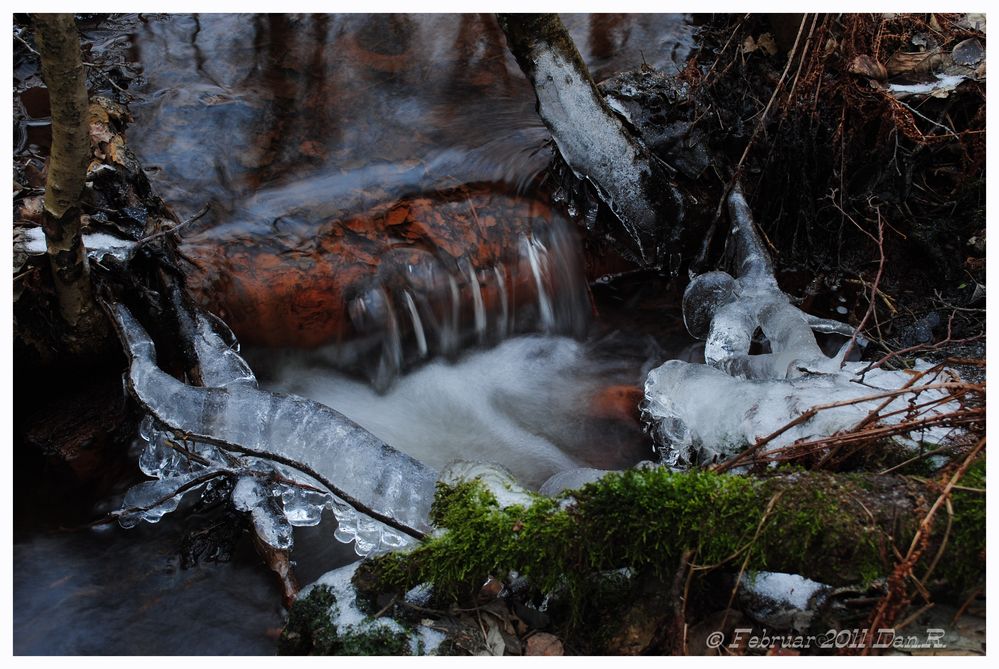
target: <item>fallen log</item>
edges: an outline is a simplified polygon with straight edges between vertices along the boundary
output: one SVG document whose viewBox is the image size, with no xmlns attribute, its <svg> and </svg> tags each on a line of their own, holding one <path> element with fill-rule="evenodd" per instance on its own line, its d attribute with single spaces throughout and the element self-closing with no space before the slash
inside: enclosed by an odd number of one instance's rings
<svg viewBox="0 0 999 669">
<path fill-rule="evenodd" d="M 624 568 L 665 578 L 673 575 L 678 560 L 688 549 L 700 571 L 710 567 L 794 573 L 830 585 L 862 584 L 890 573 L 898 555 L 908 547 L 943 488 L 939 483 L 912 477 L 794 471 L 759 477 L 719 474 L 703 471 L 675 472 L 660 468 L 620 472 L 554 498 L 534 497 L 533 504 L 504 506 L 477 480 L 438 486 L 431 521 L 448 531 L 433 535 L 412 551 L 382 555 L 363 564 L 359 580 L 362 590 L 404 592 L 420 583 L 432 583 L 438 591 L 451 596 L 475 591 L 488 576 L 502 577 L 514 571 L 528 578 L 532 585 L 544 593 L 561 591 L 582 596 L 587 579 L 598 573 Z M 952 519 L 931 518 L 924 557 L 914 571 L 917 577 L 929 576 L 927 565 L 937 564 L 933 577 L 947 584 L 946 592 L 955 599 L 984 574 L 985 520 L 984 462 L 979 458 L 967 475 L 965 487 L 951 493 Z"/>
</svg>

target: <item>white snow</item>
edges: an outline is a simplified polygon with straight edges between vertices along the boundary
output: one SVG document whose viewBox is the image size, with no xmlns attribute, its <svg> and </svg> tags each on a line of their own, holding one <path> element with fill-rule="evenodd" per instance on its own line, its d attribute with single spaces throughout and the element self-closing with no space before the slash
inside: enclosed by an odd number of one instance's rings
<svg viewBox="0 0 999 669">
<path fill-rule="evenodd" d="M 911 95 L 929 95 L 935 97 L 945 97 L 959 84 L 967 78 L 961 75 L 937 74 L 935 80 L 927 82 L 915 84 L 900 84 L 894 83 L 889 85 L 889 91 L 897 97 L 905 97 Z"/>
<path fill-rule="evenodd" d="M 135 241 L 100 232 L 82 234 L 84 244 L 90 257 L 98 260 L 106 255 L 111 255 L 120 260 L 124 261 L 128 259 L 135 245 Z M 46 253 L 46 243 L 43 229 L 39 227 L 30 227 L 25 230 L 25 237 L 26 241 L 25 248 L 26 252 L 33 255 L 41 255 Z"/>
<path fill-rule="evenodd" d="M 815 594 L 828 589 L 828 586 L 795 574 L 768 572 L 758 572 L 753 574 L 744 574 L 740 581 L 743 588 L 756 595 L 768 599 L 777 604 L 788 606 L 801 610 L 806 610 Z"/>
</svg>

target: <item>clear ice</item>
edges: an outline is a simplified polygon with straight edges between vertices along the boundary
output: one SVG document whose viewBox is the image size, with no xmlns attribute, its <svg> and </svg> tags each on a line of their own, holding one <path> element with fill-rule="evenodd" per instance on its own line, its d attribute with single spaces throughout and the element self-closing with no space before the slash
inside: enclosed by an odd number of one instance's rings
<svg viewBox="0 0 999 669">
<path fill-rule="evenodd" d="M 810 408 L 817 405 L 872 396 L 899 389 L 912 379 L 904 372 L 875 369 L 861 374 L 867 363 L 843 362 L 846 346 L 833 358 L 823 354 L 813 332 L 852 334 L 847 325 L 810 316 L 795 307 L 777 285 L 770 259 L 756 232 L 747 203 L 737 187 L 728 200 L 737 277 L 718 270 L 699 275 L 690 282 L 683 297 L 684 320 L 690 335 L 705 339 L 705 365 L 672 360 L 651 371 L 646 379 L 643 416 L 667 466 L 680 467 L 709 463 L 728 456 L 787 425 Z M 765 450 L 772 450 L 801 439 L 818 438 L 855 426 L 886 400 L 879 398 L 824 410 L 768 442 Z M 944 399 L 943 390 L 920 390 L 917 384 L 911 393 L 899 394 L 880 410 L 885 422 L 901 422 L 905 417 L 903 410 L 918 391 L 918 403 Z M 930 428 L 915 436 L 922 442 L 937 443 L 948 435 L 947 428 Z M 771 347 L 769 353 L 749 354 L 756 329 L 760 329 Z M 956 408 L 955 403 L 943 403 L 927 411 L 943 414 Z M 917 370 L 929 368 L 924 363 Z"/>
<path fill-rule="evenodd" d="M 224 326 L 201 314 L 196 314 L 197 334 L 193 343 L 203 381 L 212 387 L 189 387 L 158 369 L 152 340 L 126 308 L 117 304 L 114 313 L 131 362 L 127 385 L 148 413 L 139 429 L 141 471 L 158 480 L 143 482 L 128 491 L 118 522 L 129 527 L 140 521 L 154 522 L 177 507 L 184 493 L 199 489 L 214 478 L 226 477 L 235 481 L 231 495 L 235 507 L 249 513 L 259 537 L 277 549 L 291 548 L 293 526 L 318 525 L 324 509 L 330 509 L 338 521 L 335 539 L 353 544 L 359 556 L 402 547 L 429 530 L 428 516 L 438 472 L 391 448 L 332 409 L 301 398 L 258 390 L 252 371 L 239 354 L 234 339 Z"/>
</svg>

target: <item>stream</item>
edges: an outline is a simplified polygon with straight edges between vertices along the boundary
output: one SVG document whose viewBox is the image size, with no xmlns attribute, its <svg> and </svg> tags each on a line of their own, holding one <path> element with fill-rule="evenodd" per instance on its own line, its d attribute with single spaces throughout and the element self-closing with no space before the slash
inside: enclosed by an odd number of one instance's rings
<svg viewBox="0 0 999 669">
<path fill-rule="evenodd" d="M 551 196 L 542 176 L 551 156 L 532 92 L 491 17 L 484 15 L 287 16 L 283 15 L 166 15 L 127 19 L 131 35 L 97 30 L 88 35 L 97 54 L 124 38 L 143 73 L 127 138 L 160 194 L 185 219 L 209 204 L 209 213 L 183 232 L 188 249 L 221 248 L 283 234 L 294 243 L 317 236 L 322 221 L 340 220 L 417 195 L 468 184 L 510 197 L 546 200 Z M 652 457 L 651 443 L 639 426 L 634 394 L 649 371 L 669 358 L 701 363 L 704 355 L 683 328 L 679 295 L 659 278 L 637 275 L 610 280 L 584 276 L 578 240 L 559 242 L 530 226 L 513 241 L 512 259 L 468 270 L 443 298 L 429 290 L 421 312 L 407 292 L 367 292 L 356 300 L 372 312 L 372 296 L 391 295 L 388 315 L 375 330 L 375 345 L 358 335 L 329 346 L 268 346 L 241 331 L 238 312 L 230 324 L 249 345 L 243 350 L 264 389 L 302 395 L 339 410 L 387 443 L 438 469 L 455 459 L 497 462 L 532 489 L 567 468 L 622 469 Z M 66 529 L 67 522 L 20 514 L 14 547 L 15 652 L 21 654 L 268 654 L 283 623 L 278 585 L 244 538 L 227 562 L 183 566 L 178 546 L 197 518 L 166 518 L 157 525 Z M 596 80 L 642 64 L 674 72 L 692 47 L 694 26 L 686 15 L 572 15 L 564 19 Z M 334 518 L 313 528 L 297 528 L 294 557 L 302 584 L 355 558 L 352 549 L 331 539 Z M 518 270 L 530 291 L 515 306 L 495 297 L 483 276 L 502 275 L 516 283 Z M 426 316 L 451 306 L 456 316 L 434 330 Z M 97 501 L 92 517 L 115 507 L 118 498 Z M 442 356 L 432 342 L 459 341 Z M 78 516 L 69 501 L 51 512 Z M 401 361 L 385 373 L 386 359 Z M 551 230 L 567 224 L 555 216 Z"/>
</svg>

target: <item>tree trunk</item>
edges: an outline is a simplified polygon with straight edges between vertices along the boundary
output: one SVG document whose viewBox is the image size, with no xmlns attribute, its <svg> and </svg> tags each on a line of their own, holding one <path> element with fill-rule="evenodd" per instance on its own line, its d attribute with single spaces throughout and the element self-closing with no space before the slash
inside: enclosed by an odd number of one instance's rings
<svg viewBox="0 0 999 669">
<path fill-rule="evenodd" d="M 44 200 L 44 229 L 50 265 L 61 314 L 71 333 L 78 338 L 85 338 L 104 323 L 94 300 L 87 257 L 80 230 L 80 197 L 83 191 L 90 152 L 88 120 L 88 98 L 77 30 L 72 14 L 35 14 L 34 21 L 43 77 L 49 92 L 51 108 L 52 138 Z"/>
<path fill-rule="evenodd" d="M 562 157 L 576 174 L 590 181 L 621 222 L 624 234 L 618 239 L 642 266 L 662 264 L 675 250 L 671 248 L 679 237 L 683 216 L 682 198 L 671 182 L 671 170 L 628 131 L 609 107 L 596 87 L 567 30 L 556 14 L 499 14 L 498 20 L 507 37 L 508 45 L 536 92 L 539 114 L 551 133 Z"/>
</svg>

